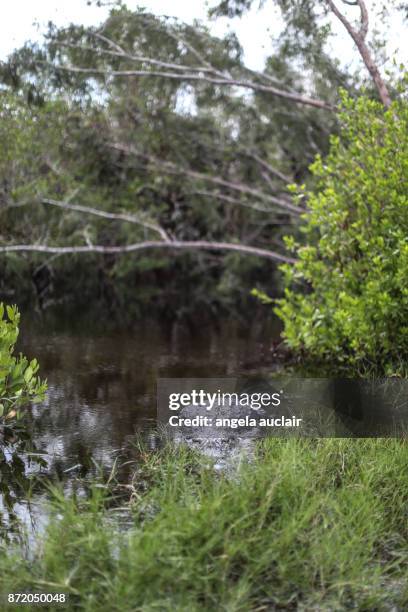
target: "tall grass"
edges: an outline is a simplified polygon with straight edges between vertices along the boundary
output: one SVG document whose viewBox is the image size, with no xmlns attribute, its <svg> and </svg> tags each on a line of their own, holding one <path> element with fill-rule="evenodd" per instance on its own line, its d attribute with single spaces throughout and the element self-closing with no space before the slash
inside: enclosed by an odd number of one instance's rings
<svg viewBox="0 0 408 612">
<path fill-rule="evenodd" d="M 130 530 L 120 530 L 111 518 L 109 487 L 92 486 L 88 497 L 66 497 L 56 490 L 53 496 L 53 517 L 33 559 L 25 560 L 22 552 L 0 557 L 1 592 L 63 590 L 70 594 L 67 609 L 94 611 L 216 611 L 241 612 L 268 610 L 406 610 L 408 606 L 408 444 L 400 440 L 291 440 L 268 440 L 261 444 L 253 461 L 243 463 L 235 474 L 217 474 L 205 459 L 186 449 L 170 447 L 141 461 L 129 489 L 131 494 L 127 504 L 133 518 Z"/>
</svg>

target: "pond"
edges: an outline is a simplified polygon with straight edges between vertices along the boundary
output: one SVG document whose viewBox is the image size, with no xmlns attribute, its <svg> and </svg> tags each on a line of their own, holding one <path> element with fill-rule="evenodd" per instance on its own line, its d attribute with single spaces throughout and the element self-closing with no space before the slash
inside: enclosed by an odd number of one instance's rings
<svg viewBox="0 0 408 612">
<path fill-rule="evenodd" d="M 44 402 L 29 409 L 27 425 L 39 455 L 45 462 L 41 468 L 36 461 L 26 465 L 27 472 L 33 471 L 47 479 L 62 481 L 67 490 L 101 471 L 108 474 L 114 465 L 126 464 L 117 475 L 122 480 L 130 479 L 134 465 L 135 441 L 139 436 L 152 451 L 162 442 L 157 429 L 156 378 L 195 377 L 204 378 L 234 376 L 258 369 L 271 362 L 271 348 L 273 341 L 279 338 L 279 323 L 272 318 L 254 317 L 251 324 L 234 317 L 209 324 L 192 321 L 141 320 L 128 329 L 115 329 L 101 321 L 82 323 L 74 317 L 57 318 L 51 317 L 30 319 L 23 313 L 18 350 L 30 358 L 36 357 L 40 364 L 40 375 L 48 380 L 48 392 Z M 11 514 L 0 494 L 0 525 L 7 536 L 22 521 L 28 530 L 29 541 L 40 533 L 47 519 L 46 495 L 42 486 L 28 498 L 18 484 L 13 490 L 14 505 Z"/>
<path fill-rule="evenodd" d="M 137 435 L 141 436 L 152 449 L 156 443 L 156 382 L 158 377 L 197 377 L 206 378 L 238 375 L 270 362 L 270 349 L 273 339 L 279 338 L 279 322 L 271 318 L 256 317 L 249 326 L 245 321 L 233 318 L 208 325 L 193 322 L 144 320 L 125 330 L 109 330 L 96 322 L 92 325 L 78 325 L 68 319 L 51 323 L 45 319 L 30 322 L 23 316 L 18 349 L 29 357 L 37 357 L 41 367 L 41 376 L 48 379 L 47 401 L 32 408 L 32 428 L 34 438 L 40 451 L 45 453 L 50 472 L 63 479 L 93 472 L 97 463 L 108 470 L 118 456 Z"/>
<path fill-rule="evenodd" d="M 56 319 L 40 318 L 33 320 L 23 316 L 18 350 L 30 358 L 36 356 L 41 366 L 41 377 L 48 379 L 48 391 L 44 403 L 30 407 L 27 425 L 39 455 L 45 460 L 43 468 L 35 461 L 25 467 L 40 474 L 41 478 L 61 481 L 68 491 L 102 472 L 108 475 L 113 466 L 121 466 L 116 476 L 123 482 L 130 482 L 137 455 L 136 440 L 140 438 L 152 452 L 162 444 L 157 421 L 156 388 L 158 378 L 204 378 L 262 376 L 273 372 L 277 365 L 272 348 L 280 339 L 280 324 L 272 317 L 254 317 L 251 324 L 234 317 L 209 324 L 191 321 L 143 320 L 126 329 L 114 329 L 97 320 L 86 324 L 72 318 Z M 17 486 L 14 492 L 14 517 L 0 500 L 0 525 L 10 532 L 10 517 L 22 520 L 32 534 L 39 533 L 47 518 L 46 496 L 42 486 L 28 498 Z M 209 446 L 204 450 L 215 459 L 215 468 L 224 469 L 244 450 L 250 452 L 254 441 L 251 437 L 237 436 L 233 446 Z M 347 399 L 350 392 L 357 397 L 356 381 L 347 381 L 347 387 L 339 385 L 340 413 L 351 404 Z M 404 427 L 408 420 L 407 389 L 398 387 L 393 391 L 403 413 Z M 383 408 L 385 422 L 389 421 L 389 405 Z"/>
</svg>

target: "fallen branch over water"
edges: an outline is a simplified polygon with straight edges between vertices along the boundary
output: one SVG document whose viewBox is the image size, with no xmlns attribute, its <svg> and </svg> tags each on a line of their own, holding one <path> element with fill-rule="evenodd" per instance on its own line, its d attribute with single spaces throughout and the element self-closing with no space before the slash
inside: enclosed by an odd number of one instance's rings
<svg viewBox="0 0 408 612">
<path fill-rule="evenodd" d="M 270 250 L 239 244 L 224 242 L 192 241 L 145 241 L 133 244 L 114 246 L 92 245 L 70 246 L 56 246 L 36 244 L 8 245 L 0 246 L 0 253 L 23 252 L 33 252 L 55 254 L 82 254 L 91 253 L 114 254 L 121 254 L 154 249 L 189 250 L 205 250 L 234 251 L 240 253 L 269 259 L 283 263 L 295 264 L 297 260 Z"/>
</svg>

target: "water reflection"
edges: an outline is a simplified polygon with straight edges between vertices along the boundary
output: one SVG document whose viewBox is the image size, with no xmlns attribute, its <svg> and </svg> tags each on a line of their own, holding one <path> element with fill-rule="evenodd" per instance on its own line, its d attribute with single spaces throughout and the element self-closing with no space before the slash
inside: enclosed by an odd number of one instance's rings
<svg viewBox="0 0 408 612">
<path fill-rule="evenodd" d="M 278 335 L 277 322 L 258 319 L 249 326 L 237 320 L 224 321 L 216 326 L 187 325 L 177 322 L 170 325 L 155 321 L 144 321 L 127 331 L 105 331 L 79 328 L 75 332 L 62 329 L 50 331 L 46 323 L 24 324 L 22 328 L 20 349 L 30 357 L 36 355 L 41 365 L 41 374 L 48 379 L 49 387 L 46 402 L 32 409 L 32 431 L 38 445 L 47 455 L 50 471 L 62 479 L 84 475 L 95 469 L 95 462 L 109 470 L 118 455 L 124 452 L 136 435 L 142 435 L 151 448 L 156 445 L 156 381 L 158 377 L 209 377 L 239 375 L 252 364 L 264 362 L 272 339 Z"/>
</svg>

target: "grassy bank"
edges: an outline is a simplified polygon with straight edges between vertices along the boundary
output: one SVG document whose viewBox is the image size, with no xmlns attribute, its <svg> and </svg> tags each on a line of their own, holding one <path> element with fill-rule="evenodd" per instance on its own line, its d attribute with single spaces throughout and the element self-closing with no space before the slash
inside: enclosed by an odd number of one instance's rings
<svg viewBox="0 0 408 612">
<path fill-rule="evenodd" d="M 395 440 L 270 440 L 262 444 L 254 461 L 242 464 L 235 476 L 216 474 L 205 460 L 184 449 L 168 448 L 156 455 L 143 456 L 135 475 L 126 504 L 131 509 L 132 525 L 130 530 L 118 530 L 109 487 L 93 486 L 88 498 L 75 499 L 54 493 L 53 518 L 31 562 L 26 561 L 20 552 L 0 556 L 1 592 L 44 591 L 54 588 L 70 593 L 69 609 L 114 611 L 141 610 L 210 610 L 244 611 L 255 610 L 402 610 L 408 607 L 408 443 Z"/>
</svg>

